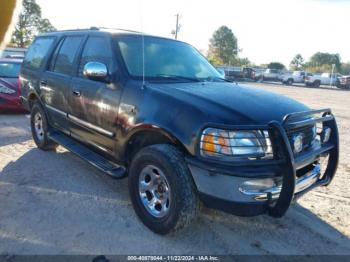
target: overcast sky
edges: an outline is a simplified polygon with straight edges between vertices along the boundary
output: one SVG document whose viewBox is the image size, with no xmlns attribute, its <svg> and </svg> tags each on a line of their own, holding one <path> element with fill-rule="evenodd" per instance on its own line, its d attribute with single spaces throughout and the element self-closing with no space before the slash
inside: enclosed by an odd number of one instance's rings
<svg viewBox="0 0 350 262">
<path fill-rule="evenodd" d="M 314 53 L 318 51 L 334 53 L 340 53 L 343 62 L 350 61 L 350 39 L 349 35 L 350 19 L 350 0 L 208 0 L 204 1 L 186 0 L 93 0 L 36 0 L 42 8 L 43 17 L 48 18 L 57 29 L 86 28 L 92 26 L 100 26 L 138 30 L 151 34 L 168 37 L 172 37 L 171 30 L 175 28 L 175 13 L 181 13 L 180 25 L 182 25 L 178 39 L 191 44 L 202 51 L 207 51 L 210 37 L 215 30 L 222 25 L 229 26 L 238 39 L 239 48 L 243 48 L 240 57 L 247 57 L 252 61 L 258 64 L 274 61 L 281 61 L 287 66 L 295 54 L 300 53 L 307 59 Z"/>
</svg>

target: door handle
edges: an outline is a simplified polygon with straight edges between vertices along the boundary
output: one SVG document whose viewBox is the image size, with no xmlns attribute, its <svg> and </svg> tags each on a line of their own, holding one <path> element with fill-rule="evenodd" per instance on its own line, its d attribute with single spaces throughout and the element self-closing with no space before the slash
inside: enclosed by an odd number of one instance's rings
<svg viewBox="0 0 350 262">
<path fill-rule="evenodd" d="M 79 97 L 81 96 L 81 92 L 79 90 L 75 90 L 72 92 L 74 96 Z"/>
<path fill-rule="evenodd" d="M 43 86 L 47 86 L 47 81 L 43 80 L 41 82 L 40 80 L 40 85 Z"/>
</svg>

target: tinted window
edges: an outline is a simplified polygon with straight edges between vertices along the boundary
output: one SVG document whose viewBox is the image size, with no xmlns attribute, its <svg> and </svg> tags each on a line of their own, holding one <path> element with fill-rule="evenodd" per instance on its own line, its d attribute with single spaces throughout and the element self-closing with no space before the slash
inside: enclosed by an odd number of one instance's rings
<svg viewBox="0 0 350 262">
<path fill-rule="evenodd" d="M 2 77 L 6 78 L 6 77 L 10 78 L 14 78 L 18 77 L 21 65 L 18 63 L 12 63 L 4 62 L 0 62 L 0 77 Z"/>
<path fill-rule="evenodd" d="M 64 38 L 60 40 L 53 53 L 51 57 L 51 59 L 48 69 L 49 71 L 53 71 L 55 64 L 55 60 L 57 56 L 58 52 L 60 49 L 64 40 Z"/>
<path fill-rule="evenodd" d="M 59 50 L 58 54 L 57 54 L 53 71 L 56 72 L 69 75 L 72 72 L 74 59 L 82 40 L 82 36 L 73 36 L 71 37 L 66 37 L 62 45 Z"/>
<path fill-rule="evenodd" d="M 105 64 L 109 70 L 111 70 L 110 69 L 112 65 L 112 54 L 111 47 L 109 39 L 101 37 L 90 37 L 87 41 L 83 51 L 79 68 L 79 75 L 83 77 L 83 69 L 86 63 L 91 62 L 99 62 Z"/>
<path fill-rule="evenodd" d="M 214 67 L 195 49 L 190 45 L 180 42 L 161 38 L 145 37 L 144 40 L 144 49 L 143 47 L 142 36 L 122 36 L 118 38 L 118 43 L 123 59 L 130 74 L 135 77 L 141 77 L 143 73 L 143 56 L 144 58 L 144 65 L 145 77 L 155 78 L 171 76 L 177 76 L 189 78 L 203 79 L 210 78 L 220 78 L 220 75 Z"/>
<path fill-rule="evenodd" d="M 24 66 L 29 67 L 36 69 L 41 67 L 45 57 L 47 54 L 55 38 L 51 37 L 46 37 L 44 38 L 37 38 L 34 42 L 29 49 L 27 54 L 23 63 Z"/>
</svg>

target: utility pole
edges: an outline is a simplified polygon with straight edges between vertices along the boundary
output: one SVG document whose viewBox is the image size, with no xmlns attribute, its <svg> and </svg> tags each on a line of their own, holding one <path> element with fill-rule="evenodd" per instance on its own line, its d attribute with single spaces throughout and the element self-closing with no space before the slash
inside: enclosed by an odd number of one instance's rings
<svg viewBox="0 0 350 262">
<path fill-rule="evenodd" d="M 175 30 L 174 28 L 171 32 L 172 36 L 173 34 L 176 40 L 178 37 L 178 32 L 180 31 L 181 25 L 179 22 L 180 18 L 181 20 L 181 15 L 177 13 L 175 16 L 176 17 L 176 21 Z"/>
<path fill-rule="evenodd" d="M 179 23 L 179 14 L 174 15 L 176 16 L 176 26 L 174 31 L 175 39 L 177 39 L 179 28 L 180 30 Z"/>
</svg>

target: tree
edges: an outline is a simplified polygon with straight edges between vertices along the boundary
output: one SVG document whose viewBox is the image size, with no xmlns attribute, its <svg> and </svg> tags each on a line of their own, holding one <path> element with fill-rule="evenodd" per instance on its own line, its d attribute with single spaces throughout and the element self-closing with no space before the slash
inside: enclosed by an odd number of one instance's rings
<svg viewBox="0 0 350 262">
<path fill-rule="evenodd" d="M 272 69 L 282 70 L 286 68 L 285 67 L 282 63 L 276 62 L 272 62 L 268 64 L 267 67 L 267 68 Z"/>
<path fill-rule="evenodd" d="M 310 60 L 307 64 L 307 67 L 310 68 L 325 67 L 325 68 L 329 67 L 331 68 L 333 63 L 335 65 L 335 69 L 339 72 L 341 69 L 341 59 L 339 54 L 334 54 L 318 52 L 311 56 Z"/>
<path fill-rule="evenodd" d="M 208 53 L 208 58 L 212 63 L 217 64 L 229 64 L 235 61 L 237 53 L 237 39 L 234 35 L 231 29 L 226 26 L 222 26 L 214 32 L 212 38 L 210 39 L 210 43 Z"/>
<path fill-rule="evenodd" d="M 14 45 L 20 47 L 26 47 L 30 45 L 36 35 L 42 33 L 56 30 L 54 26 L 50 22 L 48 19 L 41 18 L 41 7 L 37 4 L 35 0 L 23 0 L 22 5 L 23 5 L 23 9 L 20 14 L 18 19 L 18 23 L 16 24 L 15 29 L 12 35 L 11 42 Z"/>
<path fill-rule="evenodd" d="M 342 63 L 341 65 L 341 69 L 340 73 L 346 75 L 350 75 L 350 62 L 346 63 Z"/>
<path fill-rule="evenodd" d="M 304 66 L 304 60 L 302 56 L 300 55 L 302 54 L 297 54 L 292 60 L 290 64 L 290 68 L 293 70 L 302 70 Z"/>
</svg>

